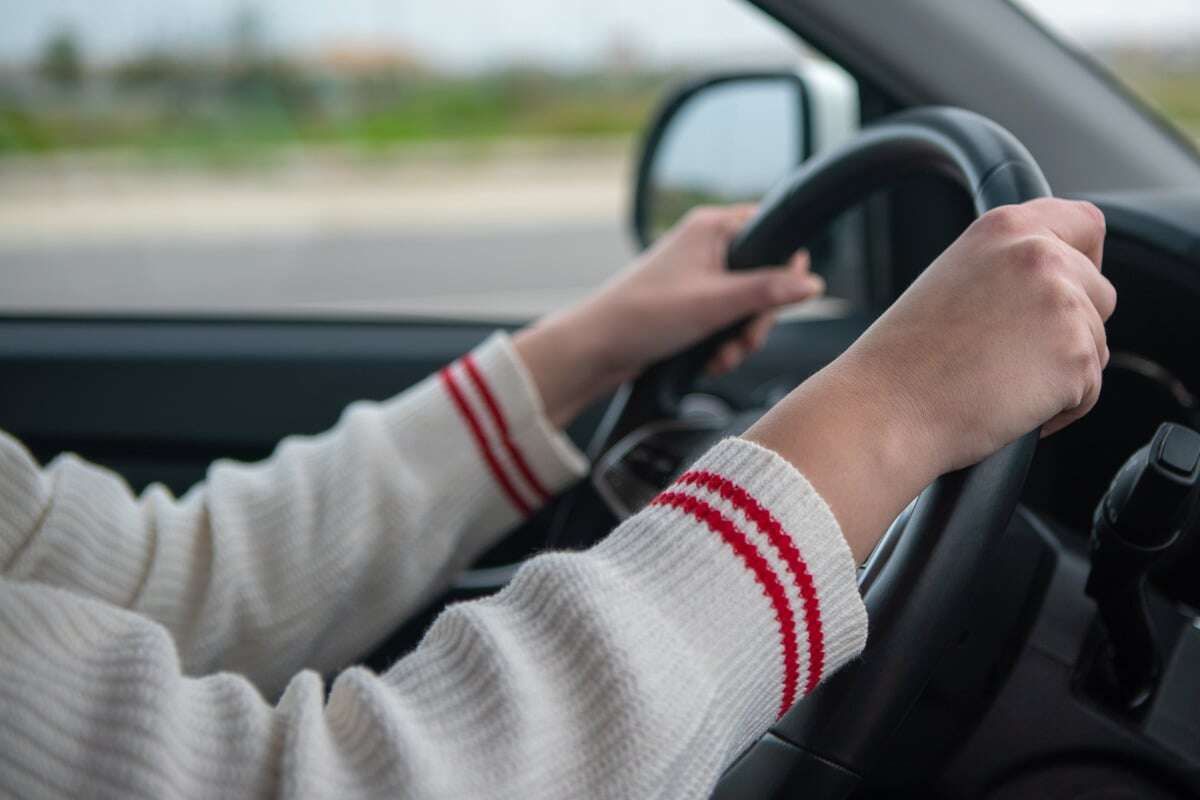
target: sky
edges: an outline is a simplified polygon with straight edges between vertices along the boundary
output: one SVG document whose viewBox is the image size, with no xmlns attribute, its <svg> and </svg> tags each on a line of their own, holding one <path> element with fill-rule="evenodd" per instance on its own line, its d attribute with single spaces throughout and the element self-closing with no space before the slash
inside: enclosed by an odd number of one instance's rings
<svg viewBox="0 0 1200 800">
<path fill-rule="evenodd" d="M 413 48 L 430 61 L 443 67 L 471 69 L 516 59 L 568 66 L 586 64 L 603 57 L 617 41 L 632 43 L 643 56 L 658 62 L 688 61 L 699 55 L 786 53 L 789 45 L 755 8 L 733 0 L 387 0 L 0 0 L 0 61 L 15 62 L 32 60 L 50 32 L 69 25 L 81 36 L 87 53 L 93 61 L 110 60 L 152 44 L 195 47 L 221 42 L 237 9 L 250 4 L 260 11 L 271 39 L 283 49 L 313 50 L 345 43 L 398 44 Z M 1054 26 L 1083 42 L 1126 36 L 1149 39 L 1190 34 L 1200 38 L 1200 0 L 1018 0 Z"/>
</svg>

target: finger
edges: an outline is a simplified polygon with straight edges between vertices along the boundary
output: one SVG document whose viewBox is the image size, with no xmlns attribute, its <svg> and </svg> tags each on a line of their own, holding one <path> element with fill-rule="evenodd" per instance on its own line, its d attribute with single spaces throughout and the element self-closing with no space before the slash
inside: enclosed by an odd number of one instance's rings
<svg viewBox="0 0 1200 800">
<path fill-rule="evenodd" d="M 1041 433 L 1042 438 L 1052 435 L 1080 419 L 1092 410 L 1098 401 L 1102 387 L 1102 367 L 1097 363 L 1095 367 L 1095 372 L 1089 384 L 1087 391 L 1079 404 L 1072 408 L 1064 410 L 1042 426 Z"/>
<path fill-rule="evenodd" d="M 1095 268 L 1090 260 L 1074 250 L 1070 250 L 1068 256 L 1071 277 L 1080 285 L 1102 321 L 1109 319 L 1114 311 L 1117 301 L 1117 294 L 1115 288 L 1109 280 Z"/>
<path fill-rule="evenodd" d="M 707 367 L 708 374 L 715 377 L 725 374 L 733 370 L 745 358 L 745 352 L 739 341 L 731 340 L 720 347 L 710 360 Z"/>
<path fill-rule="evenodd" d="M 1062 412 L 1043 425 L 1041 431 L 1042 438 L 1052 435 L 1080 419 L 1092 410 L 1098 401 L 1102 385 L 1099 365 L 1097 367 L 1096 373 L 1081 403 L 1075 407 Z"/>
<path fill-rule="evenodd" d="M 1087 322 L 1095 344 L 1097 359 L 1102 370 L 1107 365 L 1109 356 L 1106 331 L 1104 321 L 1097 310 L 1093 308 L 1086 311 Z"/>
<path fill-rule="evenodd" d="M 820 295 L 824 289 L 824 281 L 818 276 L 808 273 L 806 269 L 787 267 L 769 267 L 724 274 L 720 276 L 720 286 L 716 289 L 729 322 L 748 316 L 758 314 Z"/>
<path fill-rule="evenodd" d="M 757 267 L 754 269 L 785 269 L 800 273 L 809 273 L 811 270 L 811 257 L 809 251 L 805 249 L 801 249 L 793 253 L 786 263 L 782 265 L 770 265 L 762 267 Z"/>
<path fill-rule="evenodd" d="M 775 322 L 775 313 L 768 312 L 754 317 L 738 334 L 736 338 L 724 343 L 712 357 L 707 366 L 708 373 L 715 376 L 728 372 L 740 365 L 749 355 L 762 349 Z"/>
<path fill-rule="evenodd" d="M 1087 257 L 1098 271 L 1102 268 L 1103 250 L 1106 228 L 1104 215 L 1096 205 L 1085 201 L 1071 201 L 1053 198 L 1044 198 L 1027 203 L 1029 209 L 1039 214 L 1040 221 L 1057 237 Z"/>
<path fill-rule="evenodd" d="M 752 319 L 744 328 L 739 337 L 739 341 L 748 354 L 762 349 L 776 320 L 775 312 L 765 312 Z"/>
<path fill-rule="evenodd" d="M 1103 367 L 1107 364 L 1108 355 L 1107 336 L 1104 322 L 1099 311 L 1084 294 L 1084 290 L 1080 287 L 1076 286 L 1075 290 L 1078 294 L 1078 303 L 1085 322 L 1091 335 L 1093 345 L 1098 363 Z"/>
<path fill-rule="evenodd" d="M 788 268 L 799 272 L 810 272 L 811 268 L 811 257 L 808 250 L 802 249 L 792 255 L 788 262 Z"/>
<path fill-rule="evenodd" d="M 1086 415 L 1098 401 L 1102 385 L 1102 372 L 1108 361 L 1108 349 L 1104 324 L 1097 310 L 1079 298 L 1084 310 L 1085 320 L 1091 334 L 1095 353 L 1087 390 L 1079 403 L 1075 406 L 1062 411 L 1043 426 L 1042 431 L 1043 438 L 1064 428 Z"/>
</svg>

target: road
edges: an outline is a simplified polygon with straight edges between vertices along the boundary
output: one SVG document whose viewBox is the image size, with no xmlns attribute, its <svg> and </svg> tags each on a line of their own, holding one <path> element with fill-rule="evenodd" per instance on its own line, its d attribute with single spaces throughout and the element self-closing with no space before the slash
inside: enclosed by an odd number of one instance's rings
<svg viewBox="0 0 1200 800">
<path fill-rule="evenodd" d="M 286 166 L 249 174 L 155 171 L 74 160 L 0 166 L 0 312 L 268 314 L 342 316 L 359 314 L 467 316 L 497 319 L 531 317 L 576 297 L 624 265 L 632 251 L 623 225 L 629 156 L 625 146 L 602 145 L 573 150 L 515 146 L 483 158 L 441 153 L 381 164 L 349 162 L 334 156 L 305 154 Z"/>
<path fill-rule="evenodd" d="M 420 314 L 498 319 L 523 319 L 559 306 L 599 283 L 627 260 L 630 246 L 616 221 L 466 231 L 462 233 L 374 232 L 237 237 L 175 242 L 109 242 L 0 248 L 0 310 L 25 311 L 43 309 L 64 312 L 115 312 L 340 315 Z"/>
</svg>

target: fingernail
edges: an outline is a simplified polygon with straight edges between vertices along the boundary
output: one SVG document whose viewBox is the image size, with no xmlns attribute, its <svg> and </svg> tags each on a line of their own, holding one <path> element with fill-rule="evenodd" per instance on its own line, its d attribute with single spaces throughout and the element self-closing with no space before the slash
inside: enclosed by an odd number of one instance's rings
<svg viewBox="0 0 1200 800">
<path fill-rule="evenodd" d="M 823 292 L 825 287 L 825 282 L 820 276 L 814 275 L 807 275 L 805 278 L 805 287 L 807 292 L 811 294 L 818 294 Z"/>
</svg>

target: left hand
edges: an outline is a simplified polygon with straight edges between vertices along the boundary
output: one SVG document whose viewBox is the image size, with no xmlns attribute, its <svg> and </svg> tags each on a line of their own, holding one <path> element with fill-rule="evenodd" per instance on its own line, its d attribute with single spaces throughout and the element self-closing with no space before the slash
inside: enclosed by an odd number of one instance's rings
<svg viewBox="0 0 1200 800">
<path fill-rule="evenodd" d="M 754 213 L 753 205 L 695 208 L 636 262 L 579 304 L 519 332 L 514 340 L 541 393 L 548 417 L 557 425 L 564 425 L 591 401 L 633 377 L 654 362 L 694 344 L 742 318 L 752 318 L 737 338 L 725 344 L 710 361 L 709 371 L 715 375 L 731 370 L 763 345 L 774 322 L 774 310 L 821 294 L 825 286 L 819 276 L 810 273 L 808 255 L 801 250 L 786 265 L 730 273 L 725 266 L 729 243 Z"/>
</svg>

